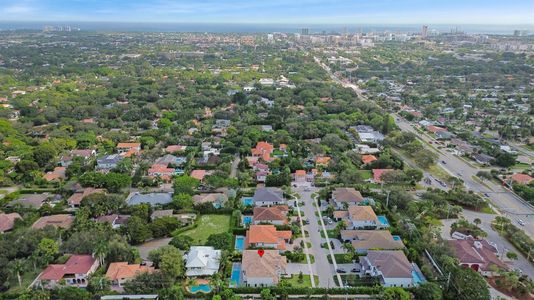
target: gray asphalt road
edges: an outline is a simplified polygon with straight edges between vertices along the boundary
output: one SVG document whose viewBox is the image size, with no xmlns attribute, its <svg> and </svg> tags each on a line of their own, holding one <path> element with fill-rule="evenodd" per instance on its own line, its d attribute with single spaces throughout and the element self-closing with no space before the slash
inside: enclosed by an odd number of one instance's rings
<svg viewBox="0 0 534 300">
<path fill-rule="evenodd" d="M 301 201 L 307 203 L 300 208 L 305 213 L 305 218 L 309 220 L 309 224 L 304 226 L 309 234 L 308 238 L 312 245 L 310 252 L 315 258 L 314 269 L 313 271 L 315 275 L 318 275 L 319 283 L 317 286 L 322 287 L 331 287 L 336 286 L 333 279 L 334 273 L 331 271 L 333 270 L 327 259 L 327 254 L 326 250 L 320 247 L 321 243 L 324 243 L 324 239 L 320 236 L 320 227 L 318 224 L 318 218 L 315 214 L 315 208 L 312 204 L 313 200 L 311 197 L 312 191 L 305 192 L 302 188 L 296 188 L 295 190 L 301 195 Z"/>
<path fill-rule="evenodd" d="M 484 182 L 488 187 L 472 179 L 480 169 L 472 166 L 451 153 L 442 150 L 440 154 L 433 149 L 431 149 L 439 155 L 438 162 L 445 161 L 447 164 L 441 164 L 442 167 L 450 173 L 458 175 L 464 182 L 467 189 L 484 194 L 487 194 L 493 205 L 510 218 L 516 222 L 521 219 L 525 222 L 524 231 L 532 237 L 534 237 L 534 208 L 518 197 L 501 186 L 489 181 Z M 427 142 L 430 142 L 430 138 L 420 134 L 415 130 L 409 122 L 401 118 L 397 118 L 396 123 L 403 131 L 407 131 L 415 133 L 418 137 Z M 425 144 L 426 148 L 429 145 Z"/>
</svg>

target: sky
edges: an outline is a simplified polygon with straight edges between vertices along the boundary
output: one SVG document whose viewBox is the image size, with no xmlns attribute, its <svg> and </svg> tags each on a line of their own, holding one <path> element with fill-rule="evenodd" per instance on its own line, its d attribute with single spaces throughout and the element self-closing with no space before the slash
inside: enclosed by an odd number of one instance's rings
<svg viewBox="0 0 534 300">
<path fill-rule="evenodd" d="M 45 21 L 112 22 L 229 23 L 338 24 L 492 24 L 498 25 L 534 24 L 534 0 L 368 0 L 0 0 L 0 21 Z"/>
</svg>

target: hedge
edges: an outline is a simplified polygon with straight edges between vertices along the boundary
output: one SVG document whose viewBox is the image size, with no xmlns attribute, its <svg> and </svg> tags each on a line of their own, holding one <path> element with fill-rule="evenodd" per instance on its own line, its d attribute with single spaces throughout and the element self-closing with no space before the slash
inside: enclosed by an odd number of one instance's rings
<svg viewBox="0 0 534 300">
<path fill-rule="evenodd" d="M 353 295 L 358 294 L 375 295 L 380 293 L 383 291 L 383 287 L 379 286 L 375 286 L 371 287 L 361 287 L 339 288 L 313 288 L 305 287 L 307 288 L 284 287 L 269 287 L 272 293 L 276 295 L 308 295 L 306 294 L 317 295 L 327 294 L 334 295 L 342 295 L 349 294 Z M 265 287 L 239 287 L 231 289 L 237 294 L 260 294 Z"/>
</svg>

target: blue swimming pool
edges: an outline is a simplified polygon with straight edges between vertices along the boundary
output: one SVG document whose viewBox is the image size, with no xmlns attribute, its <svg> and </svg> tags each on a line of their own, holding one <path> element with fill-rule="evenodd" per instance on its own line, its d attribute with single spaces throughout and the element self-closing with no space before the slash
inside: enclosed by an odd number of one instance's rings
<svg viewBox="0 0 534 300">
<path fill-rule="evenodd" d="M 253 197 L 243 197 L 241 200 L 241 202 L 244 204 L 242 205 L 249 206 L 253 206 L 254 204 Z"/>
<path fill-rule="evenodd" d="M 413 281 L 415 285 L 418 285 L 422 283 L 426 282 L 426 279 L 419 268 L 415 263 L 413 263 L 412 274 Z"/>
<path fill-rule="evenodd" d="M 242 224 L 246 226 L 251 224 L 253 220 L 253 216 L 243 216 L 242 219 Z"/>
<path fill-rule="evenodd" d="M 235 243 L 235 249 L 241 252 L 244 250 L 244 243 L 245 237 L 243 236 L 236 236 Z"/>
<path fill-rule="evenodd" d="M 402 240 L 401 239 L 401 237 L 397 235 L 393 235 L 392 238 L 393 236 L 393 240 L 398 241 Z"/>
<path fill-rule="evenodd" d="M 239 263 L 233 263 L 232 268 L 231 278 L 230 283 L 230 287 L 238 287 L 240 281 L 241 271 L 241 264 Z"/>
<path fill-rule="evenodd" d="M 386 217 L 387 216 L 377 216 L 378 219 L 382 226 L 389 226 L 389 223 Z"/>
<path fill-rule="evenodd" d="M 194 285 L 189 287 L 190 292 L 192 293 L 196 293 L 200 291 L 201 292 L 206 293 L 210 293 L 212 289 L 210 285 L 205 284 L 201 284 L 199 285 Z"/>
</svg>

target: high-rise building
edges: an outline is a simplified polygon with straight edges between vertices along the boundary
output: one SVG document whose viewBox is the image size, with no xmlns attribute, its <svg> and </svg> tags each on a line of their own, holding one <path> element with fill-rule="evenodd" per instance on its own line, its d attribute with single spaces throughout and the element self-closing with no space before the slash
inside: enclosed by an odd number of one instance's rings
<svg viewBox="0 0 534 300">
<path fill-rule="evenodd" d="M 309 35 L 309 28 L 302 28 L 301 31 L 301 35 Z"/>
<path fill-rule="evenodd" d="M 426 38 L 428 34 L 428 27 L 427 25 L 423 25 L 421 30 L 421 34 L 422 38 Z"/>
</svg>

